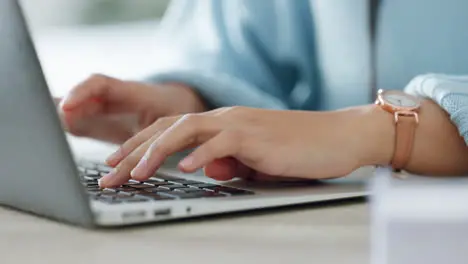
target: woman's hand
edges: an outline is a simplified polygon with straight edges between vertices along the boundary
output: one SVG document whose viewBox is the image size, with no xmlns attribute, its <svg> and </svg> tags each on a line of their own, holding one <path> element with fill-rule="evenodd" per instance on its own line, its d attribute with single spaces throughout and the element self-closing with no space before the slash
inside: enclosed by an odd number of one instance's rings
<svg viewBox="0 0 468 264">
<path fill-rule="evenodd" d="M 94 75 L 70 91 L 66 97 L 56 99 L 59 114 L 66 131 L 77 136 L 89 137 L 114 143 L 121 144 L 159 118 L 168 116 L 194 112 L 200 112 L 205 110 L 203 102 L 192 89 L 180 84 L 149 85 L 143 83 L 124 81 L 101 75 Z"/>
<path fill-rule="evenodd" d="M 310 112 L 265 110 L 240 107 L 218 109 L 210 112 L 160 119 L 123 144 L 119 151 L 110 156 L 107 163 L 116 169 L 100 181 L 101 187 L 114 187 L 125 183 L 131 177 L 142 182 L 152 176 L 168 156 L 180 151 L 197 147 L 194 151 L 179 164 L 179 170 L 190 174 L 204 167 L 206 175 L 218 180 L 227 180 L 237 177 L 258 177 L 263 178 L 271 176 L 312 179 L 334 178 L 344 176 L 364 165 L 373 164 L 389 164 L 393 149 L 393 134 L 392 117 L 373 105 L 333 112 Z"/>
</svg>

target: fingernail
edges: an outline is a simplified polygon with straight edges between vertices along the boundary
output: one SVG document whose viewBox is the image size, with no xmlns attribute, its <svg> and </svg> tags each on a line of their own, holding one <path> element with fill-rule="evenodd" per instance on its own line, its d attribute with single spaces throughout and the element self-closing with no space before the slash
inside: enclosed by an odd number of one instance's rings
<svg viewBox="0 0 468 264">
<path fill-rule="evenodd" d="M 107 187 L 109 184 L 113 179 L 116 175 L 118 171 L 116 170 L 118 169 L 114 169 L 108 174 L 104 176 L 100 179 L 99 179 L 98 183 L 100 187 Z"/>
<path fill-rule="evenodd" d="M 194 163 L 194 159 L 193 156 L 189 156 L 187 157 L 181 161 L 179 165 L 184 169 L 191 169 L 191 167 L 192 167 Z"/>
<path fill-rule="evenodd" d="M 138 178 L 145 177 L 147 173 L 148 169 L 148 162 L 146 158 L 142 158 L 138 164 L 131 172 L 131 177 L 134 178 Z"/>
<path fill-rule="evenodd" d="M 75 106 L 72 104 L 70 104 L 70 99 L 68 98 L 64 98 L 62 102 L 61 103 L 61 107 L 63 111 L 70 111 L 74 110 Z"/>
<path fill-rule="evenodd" d="M 115 165 L 115 163 L 116 163 L 121 159 L 122 155 L 122 152 L 119 148 L 119 150 L 110 155 L 106 160 L 106 163 L 111 166 Z"/>
</svg>

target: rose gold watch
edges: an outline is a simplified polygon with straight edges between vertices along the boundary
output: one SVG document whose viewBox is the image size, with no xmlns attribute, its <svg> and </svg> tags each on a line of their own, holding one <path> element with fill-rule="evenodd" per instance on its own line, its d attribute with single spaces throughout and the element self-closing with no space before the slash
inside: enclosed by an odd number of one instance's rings
<svg viewBox="0 0 468 264">
<path fill-rule="evenodd" d="M 412 151 L 416 128 L 419 122 L 418 114 L 421 104 L 420 100 L 413 96 L 400 91 L 389 91 L 379 90 L 376 104 L 381 106 L 386 111 L 394 115 L 395 129 L 396 129 L 395 138 L 395 145 L 393 157 L 390 165 L 396 170 L 400 170 L 404 168 L 410 159 Z"/>
</svg>

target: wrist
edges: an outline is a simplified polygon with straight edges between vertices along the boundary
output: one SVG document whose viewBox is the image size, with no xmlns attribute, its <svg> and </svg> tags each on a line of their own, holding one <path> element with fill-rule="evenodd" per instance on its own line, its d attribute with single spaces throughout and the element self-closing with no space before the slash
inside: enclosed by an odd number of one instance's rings
<svg viewBox="0 0 468 264">
<path fill-rule="evenodd" d="M 196 90 L 189 86 L 185 84 L 181 83 L 167 83 L 163 86 L 170 86 L 165 90 L 170 92 L 174 98 L 173 102 L 177 102 L 179 108 L 175 110 L 173 114 L 195 113 L 204 112 L 209 110 L 205 101 L 202 97 Z"/>
<path fill-rule="evenodd" d="M 383 165 L 385 166 L 390 164 L 392 160 L 394 152 L 395 136 L 395 128 L 393 116 L 377 105 L 367 105 L 344 110 L 349 116 L 349 123 L 351 134 L 355 139 L 356 149 L 359 165 L 360 166 Z"/>
</svg>

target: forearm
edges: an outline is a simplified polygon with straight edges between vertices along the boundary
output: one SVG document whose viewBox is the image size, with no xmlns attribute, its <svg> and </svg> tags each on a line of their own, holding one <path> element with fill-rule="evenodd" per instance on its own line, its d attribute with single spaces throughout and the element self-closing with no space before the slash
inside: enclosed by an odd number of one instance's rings
<svg viewBox="0 0 468 264">
<path fill-rule="evenodd" d="M 412 152 L 411 157 L 405 169 L 409 172 L 417 174 L 430 175 L 468 175 L 468 147 L 455 126 L 451 121 L 449 115 L 439 106 L 431 100 L 424 100 L 421 109 L 419 117 L 420 121 L 415 134 L 415 139 Z M 364 133 L 367 137 L 363 143 L 363 151 L 367 154 L 363 154 L 363 165 L 389 165 L 393 156 L 395 141 L 395 130 L 393 116 L 377 106 L 367 106 L 362 108 L 359 112 L 363 114 L 364 122 L 363 121 Z"/>
<path fill-rule="evenodd" d="M 413 153 L 406 169 L 411 172 L 420 174 L 439 175 L 468 175 L 468 148 L 464 140 L 460 135 L 456 127 L 451 121 L 449 115 L 438 105 L 430 100 L 425 100 L 422 106 L 420 116 L 420 123 L 416 131 Z"/>
</svg>

